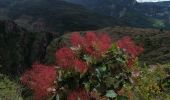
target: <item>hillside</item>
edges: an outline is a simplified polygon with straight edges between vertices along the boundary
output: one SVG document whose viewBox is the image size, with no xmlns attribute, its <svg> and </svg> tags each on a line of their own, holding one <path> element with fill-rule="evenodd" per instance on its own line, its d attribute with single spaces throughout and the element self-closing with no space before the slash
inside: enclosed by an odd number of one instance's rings
<svg viewBox="0 0 170 100">
<path fill-rule="evenodd" d="M 115 24 L 115 22 L 113 18 L 97 14 L 88 10 L 83 7 L 79 5 L 68 3 L 61 0 L 50 0 L 50 3 L 49 0 L 22 0 L 24 1 L 18 0 L 9 1 L 0 0 L 0 4 L 2 5 L 0 8 L 0 18 L 3 19 L 9 19 L 13 20 L 19 25 L 29 30 L 34 31 L 56 31 L 60 32 L 69 31 L 80 30 L 97 29 Z"/>
<path fill-rule="evenodd" d="M 69 2 L 82 5 L 91 10 L 98 13 L 105 15 L 111 16 L 115 18 L 118 18 L 120 24 L 126 26 L 139 27 L 148 28 L 146 27 L 155 28 L 160 28 L 169 29 L 170 23 L 169 17 L 170 13 L 169 12 L 170 8 L 169 6 L 170 2 L 166 2 L 148 3 L 139 3 L 135 0 L 67 0 L 65 1 Z"/>
<path fill-rule="evenodd" d="M 108 33 L 111 37 L 112 39 L 116 41 L 116 40 L 120 39 L 125 36 L 129 36 L 133 38 L 138 44 L 143 46 L 145 48 L 145 52 L 140 56 L 140 61 L 141 61 L 147 64 L 151 64 L 160 63 L 164 64 L 169 63 L 170 55 L 170 31 L 165 31 L 154 29 L 144 29 L 140 28 L 124 27 L 108 27 L 110 28 L 99 29 L 101 30 L 96 30 L 97 33 Z M 69 34 L 65 35 L 60 38 L 55 39 L 48 47 L 47 58 L 48 58 L 47 61 L 52 61 L 52 55 L 54 55 L 54 51 L 57 47 L 58 49 L 58 45 L 62 45 L 62 43 L 65 44 L 69 44 Z M 83 31 L 82 33 L 84 33 Z M 48 57 L 49 56 L 51 57 Z"/>
<path fill-rule="evenodd" d="M 123 9 L 130 10 L 126 8 L 132 8 L 137 2 L 134 0 L 65 0 L 65 1 L 73 3 L 82 5 L 89 9 L 90 9 L 101 14 L 103 14 L 116 17 L 120 17 L 120 14 Z"/>
<path fill-rule="evenodd" d="M 69 43 L 69 36 L 67 35 L 60 37 L 62 34 L 58 33 L 42 32 L 30 32 L 18 26 L 18 25 L 11 21 L 0 21 L 0 65 L 5 66 L 1 71 L 5 72 L 9 72 L 15 74 L 17 74 L 21 72 L 26 68 L 32 64 L 32 63 L 37 61 L 47 63 L 51 63 L 55 60 L 53 56 L 56 49 L 65 44 Z M 130 27 L 110 27 L 108 28 L 101 29 L 96 31 L 99 32 L 104 32 L 109 33 L 113 40 L 117 40 L 125 36 L 130 36 L 134 38 L 138 44 L 140 44 L 144 46 L 145 50 L 144 54 L 140 57 L 141 60 L 149 64 L 160 63 L 168 63 L 170 58 L 170 32 L 161 30 L 151 29 L 134 28 Z"/>
<path fill-rule="evenodd" d="M 141 58 L 144 62 L 152 64 L 153 63 L 168 63 L 170 58 L 170 31 L 162 31 L 154 29 L 143 29 L 139 28 L 123 27 L 117 27 L 113 28 L 106 28 L 98 31 L 101 32 L 108 32 L 112 37 L 112 38 L 116 40 L 122 38 L 124 36 L 128 36 L 133 37 L 134 40 L 139 44 L 144 46 L 145 50 L 144 54 L 141 57 Z"/>
<path fill-rule="evenodd" d="M 50 2 L 47 0 L 12 0 L 14 1 L 8 0 L 0 0 L 0 19 L 6 20 L 8 19 L 13 20 L 20 26 L 32 31 L 59 31 L 57 32 L 71 31 L 94 30 L 110 26 L 125 26 L 145 28 L 156 28 L 160 29 L 161 28 L 169 30 L 170 24 L 169 12 L 170 8 L 168 5 L 170 2 L 147 3 L 139 3 L 134 0 L 50 0 Z"/>
</svg>

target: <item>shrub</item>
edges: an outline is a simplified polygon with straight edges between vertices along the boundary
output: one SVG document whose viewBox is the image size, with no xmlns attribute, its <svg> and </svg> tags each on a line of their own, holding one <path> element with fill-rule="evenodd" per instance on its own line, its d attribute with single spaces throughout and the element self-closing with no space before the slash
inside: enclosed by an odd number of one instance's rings
<svg viewBox="0 0 170 100">
<path fill-rule="evenodd" d="M 139 98 L 142 99 L 146 92 L 148 97 L 150 96 L 154 98 L 154 95 L 158 95 L 159 93 L 163 93 L 163 90 L 161 90 L 161 86 L 159 83 L 164 77 L 163 71 L 160 73 L 156 73 L 159 71 L 157 70 L 153 72 L 146 71 L 149 69 L 140 68 L 138 62 L 138 57 L 144 50 L 142 47 L 138 46 L 134 43 L 130 37 L 126 37 L 116 42 L 112 43 L 110 37 L 105 34 L 96 34 L 93 32 L 87 32 L 83 37 L 78 32 L 72 33 L 70 40 L 72 46 L 66 46 L 56 50 L 56 65 L 52 66 L 45 65 L 41 64 L 35 64 L 32 69 L 28 71 L 22 76 L 21 81 L 27 86 L 32 89 L 35 100 L 41 100 L 52 96 L 60 100 L 66 99 L 69 100 L 87 100 L 92 99 L 97 100 L 118 99 L 118 100 L 122 98 L 127 99 L 131 99 L 131 100 Z M 149 87 L 150 90 L 146 89 L 146 91 L 144 87 Z"/>
<path fill-rule="evenodd" d="M 34 99 L 38 100 L 42 100 L 43 98 L 47 96 L 53 91 L 55 91 L 54 86 L 55 88 L 55 84 L 54 83 L 56 79 L 56 72 L 55 68 L 50 66 L 39 64 L 34 64 L 32 67 L 32 69 L 25 72 L 21 78 L 22 83 L 29 87 L 29 88 L 33 90 L 33 93 Z"/>
<path fill-rule="evenodd" d="M 20 90 L 20 86 L 16 83 L 10 80 L 9 77 L 8 77 L 4 75 L 0 74 L 0 100 L 22 100 Z"/>
</svg>

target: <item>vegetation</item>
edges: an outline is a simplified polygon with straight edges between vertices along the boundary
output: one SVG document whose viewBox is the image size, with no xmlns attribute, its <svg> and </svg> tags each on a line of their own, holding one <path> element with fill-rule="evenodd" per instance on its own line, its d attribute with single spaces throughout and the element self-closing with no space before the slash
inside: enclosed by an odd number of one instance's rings
<svg viewBox="0 0 170 100">
<path fill-rule="evenodd" d="M 88 32 L 82 37 L 78 32 L 74 32 L 70 38 L 71 46 L 62 47 L 56 51 L 56 61 L 54 65 L 34 64 L 31 69 L 27 71 L 22 75 L 21 80 L 23 84 L 31 89 L 35 100 L 49 99 L 70 100 L 78 100 L 76 99 L 84 100 L 88 100 L 92 99 L 99 100 L 115 99 L 120 100 L 124 99 L 127 100 L 142 99 L 146 100 L 157 99 L 170 99 L 167 90 L 167 85 L 163 84 L 168 84 L 169 80 L 166 79 L 168 74 L 165 71 L 164 67 L 157 66 L 149 67 L 146 66 L 142 67 L 138 62 L 138 58 L 139 54 L 143 52 L 144 49 L 133 42 L 130 37 L 125 37 L 121 39 L 115 43 L 111 43 L 111 38 L 107 35 L 97 35 L 93 32 Z"/>
<path fill-rule="evenodd" d="M 170 31 L 165 30 L 170 28 L 169 15 L 169 2 L 153 3 L 138 3 L 134 0 L 0 0 L 0 100 L 83 100 L 170 100 Z M 155 29 L 147 29 L 149 28 L 157 28 Z M 135 27 L 142 27 L 140 28 L 133 28 Z"/>
<path fill-rule="evenodd" d="M 8 79 L 10 78 L 2 74 L 0 74 L 0 99 L 3 100 L 22 100 L 21 95 L 21 88 L 16 82 L 12 81 L 10 80 L 12 79 Z"/>
<path fill-rule="evenodd" d="M 46 48 L 54 38 L 55 38 L 61 35 L 58 33 L 48 33 L 44 32 L 40 33 L 36 32 L 29 32 L 15 24 L 14 22 L 10 21 L 0 21 L 0 63 L 3 67 L 0 68 L 0 73 L 3 73 L 11 76 L 14 77 L 19 75 L 32 64 L 32 62 L 38 61 L 43 62 L 46 54 Z"/>
<path fill-rule="evenodd" d="M 106 28 L 96 31 L 101 33 L 103 32 L 107 32 L 111 36 L 113 40 L 117 40 L 125 36 L 129 36 L 132 37 L 137 44 L 142 45 L 145 49 L 144 53 L 141 55 L 140 60 L 141 61 L 147 64 L 154 64 L 152 65 L 159 64 L 164 64 L 169 63 L 170 55 L 170 51 L 169 53 L 170 48 L 169 39 L 170 41 L 170 36 L 169 34 L 170 32 L 165 30 L 147 29 L 138 28 L 126 27 L 108 27 L 110 28 Z"/>
<path fill-rule="evenodd" d="M 106 76 L 114 79 L 107 78 L 112 81 L 111 82 L 103 81 L 105 85 L 107 84 L 107 90 L 103 91 L 97 87 L 93 87 L 97 84 L 95 82 L 89 83 L 91 79 L 87 81 L 83 78 L 88 73 L 84 73 L 83 69 L 77 71 L 73 69 L 73 73 L 69 73 L 69 71 L 61 68 L 53 69 L 60 63 L 56 59 L 55 52 L 59 50 L 64 46 L 67 45 L 67 49 L 68 48 L 74 45 L 69 41 L 71 34 L 66 34 L 59 38 L 55 38 L 60 34 L 44 33 L 30 33 L 20 28 L 15 24 L 10 22 L 1 22 L 1 33 L 5 33 L 1 35 L 1 44 L 3 44 L 1 49 L 1 57 L 3 54 L 3 61 L 1 60 L 2 67 L 0 67 L 2 73 L 9 75 L 12 77 L 16 77 L 20 76 L 20 72 L 22 72 L 26 69 L 28 70 L 33 62 L 39 61 L 39 63 L 46 63 L 44 64 L 34 64 L 32 69 L 25 72 L 31 73 L 29 77 L 34 77 L 33 81 L 34 80 L 44 78 L 41 80 L 34 81 L 42 85 L 47 84 L 44 88 L 34 85 L 33 87 L 26 82 L 22 82 L 29 88 L 33 88 L 30 90 L 25 87 L 21 89 L 23 98 L 28 100 L 40 94 L 46 94 L 48 99 L 53 94 L 52 98 L 56 97 L 57 92 L 56 92 L 58 88 L 53 89 L 53 85 L 56 86 L 56 83 L 52 83 L 55 81 L 59 84 L 62 84 L 58 80 L 58 73 L 53 72 L 63 71 L 67 75 L 61 77 L 67 80 L 64 84 L 68 85 L 73 83 L 67 82 L 70 74 L 74 76 L 81 81 L 80 83 L 84 82 L 84 81 L 88 83 L 86 89 L 84 84 L 80 87 L 84 87 L 82 91 L 89 89 L 88 84 L 92 84 L 91 88 L 95 88 L 100 94 L 98 95 L 95 93 L 99 98 L 105 98 L 108 91 L 107 97 L 113 94 L 117 96 L 113 98 L 141 98 L 145 95 L 148 95 L 145 99 L 163 98 L 169 98 L 169 77 L 167 74 L 169 69 L 168 64 L 164 64 L 169 60 L 164 58 L 169 56 L 166 55 L 170 52 L 166 51 L 162 55 L 165 60 L 161 60 L 156 58 L 149 55 L 150 52 L 154 52 L 153 50 L 162 50 L 159 48 L 167 47 L 163 50 L 168 50 L 169 45 L 168 38 L 168 31 L 163 31 L 148 29 L 139 29 L 127 27 L 123 27 L 107 28 L 100 30 L 96 30 L 99 32 L 96 36 L 97 40 L 103 40 L 100 36 L 101 33 L 106 32 L 110 33 L 110 38 L 121 41 L 130 47 L 129 53 L 133 53 L 135 52 L 131 46 L 132 44 L 135 48 L 134 43 L 128 44 L 131 39 L 126 37 L 126 38 L 121 39 L 123 36 L 128 35 L 133 38 L 138 44 L 142 43 L 145 48 L 144 52 L 139 59 L 140 61 L 136 59 L 131 59 L 129 65 L 135 63 L 132 70 L 126 69 L 127 66 L 125 62 L 129 59 L 126 58 L 127 55 L 124 49 L 117 49 L 121 47 L 121 45 L 118 47 L 113 45 L 106 50 L 108 52 L 113 52 L 117 54 L 115 55 L 121 58 L 119 59 L 113 58 L 115 62 L 108 62 L 114 64 L 101 63 L 104 58 L 109 58 L 116 54 L 111 54 L 104 53 L 105 56 L 99 57 L 101 60 L 94 59 L 92 60 L 89 55 L 95 56 L 95 52 L 91 52 L 91 51 L 77 54 L 80 61 L 74 64 L 84 64 L 81 61 L 86 62 L 90 61 L 88 65 L 104 71 L 99 73 L 95 72 L 95 71 L 90 73 L 96 75 L 103 73 L 108 74 L 113 74 L 107 68 L 111 68 L 108 66 L 117 66 L 122 67 L 122 70 L 115 69 L 116 71 L 115 76 Z M 79 90 L 81 96 L 82 89 L 76 90 L 71 89 L 80 85 L 77 85 L 72 87 L 72 86 L 67 89 L 70 91 L 62 91 L 60 95 L 67 95 L 72 91 L 74 96 Z M 142 64 L 141 65 L 141 61 L 150 64 L 154 64 L 154 66 L 157 66 L 156 61 L 166 65 L 160 65 L 154 68 L 153 69 Z M 141 71 L 140 77 L 135 78 L 131 75 L 134 73 L 138 74 L 139 70 Z M 52 84 L 52 88 L 49 88 L 50 94 L 44 90 Z M 105 44 L 109 43 L 110 39 L 104 38 Z M 50 80 L 45 82 L 50 77 L 56 74 L 56 76 Z M 52 70 L 52 72 L 48 73 L 43 69 Z M 76 34 L 72 40 L 77 41 Z M 16 62 L 14 66 L 14 64 L 9 65 L 11 61 Z M 83 76 L 79 76 L 79 72 L 83 72 Z M 11 49 L 4 48 L 6 44 Z M 3 37 L 8 38 L 8 41 L 5 41 Z M 156 51 L 154 55 L 160 56 Z M 14 53 L 8 53 L 12 49 Z M 17 54 L 19 56 L 10 57 Z M 43 93 L 39 92 L 39 90 L 44 91 Z M 120 81 L 118 77 L 124 80 Z M 82 54 L 87 56 L 83 57 L 82 58 Z M 86 41 L 82 43 L 82 44 L 86 44 Z M 164 68 L 168 71 L 164 72 Z M 111 87 L 113 91 L 109 91 Z M 92 92 L 92 89 L 88 90 L 88 91 Z M 38 94 L 33 93 L 38 91 Z M 102 48 L 106 46 L 103 44 Z M 97 55 L 99 53 L 97 48 Z M 15 72 L 17 74 L 10 74 Z M 111 84 L 113 80 L 114 85 Z M 17 92 L 18 95 L 21 95 L 20 93 Z M 8 28 L 12 26 L 14 28 Z M 12 38 L 8 37 L 10 37 L 12 33 Z M 16 45 L 10 45 L 14 43 Z M 25 59 L 19 59 L 20 57 Z M 148 59 L 152 57 L 154 59 Z M 49 77 L 43 77 L 47 75 Z M 147 86 L 149 88 L 143 88 Z M 160 95 L 158 97 L 154 95 Z M 119 73 L 124 73 L 122 74 L 119 75 Z M 61 58 L 60 56 L 56 58 Z M 7 89 L 3 91 L 8 91 Z M 14 39 L 14 37 L 18 37 Z M 159 53 L 163 53 L 162 51 Z M 103 70 L 106 68 L 107 70 Z M 164 38 L 164 40 L 161 39 Z M 125 78 L 128 77 L 128 79 Z"/>
</svg>

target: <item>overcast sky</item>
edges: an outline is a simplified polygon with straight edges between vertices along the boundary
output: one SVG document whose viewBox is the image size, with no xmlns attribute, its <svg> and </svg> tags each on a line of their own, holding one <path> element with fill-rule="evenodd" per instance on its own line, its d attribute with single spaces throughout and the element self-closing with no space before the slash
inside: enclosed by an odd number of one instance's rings
<svg viewBox="0 0 170 100">
<path fill-rule="evenodd" d="M 139 2 L 152 2 L 165 1 L 170 1 L 170 0 L 136 0 Z"/>
</svg>

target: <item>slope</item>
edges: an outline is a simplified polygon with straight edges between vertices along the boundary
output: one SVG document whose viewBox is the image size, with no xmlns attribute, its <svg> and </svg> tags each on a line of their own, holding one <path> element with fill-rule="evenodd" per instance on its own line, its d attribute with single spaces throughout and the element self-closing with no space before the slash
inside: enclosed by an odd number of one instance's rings
<svg viewBox="0 0 170 100">
<path fill-rule="evenodd" d="M 37 31 L 60 31 L 58 32 L 69 31 L 82 30 L 91 29 L 95 29 L 107 26 L 113 25 L 115 24 L 115 20 L 114 22 L 113 18 L 97 14 L 88 10 L 83 7 L 79 5 L 68 3 L 61 0 L 14 0 L 8 5 L 3 7 L 3 10 L 6 11 L 6 16 L 7 16 L 21 26 L 26 28 L 30 30 Z M 5 0 L 1 1 L 0 2 L 1 3 L 5 2 L 3 1 Z"/>
<path fill-rule="evenodd" d="M 159 28 L 170 29 L 170 17 L 169 19 L 170 11 L 170 5 L 169 7 L 170 2 L 166 2 L 148 3 L 139 3 L 135 0 L 67 0 L 65 1 L 69 2 L 82 5 L 94 11 L 95 12 L 105 15 L 111 16 L 115 18 L 115 17 L 120 19 L 118 19 L 120 23 L 121 24 L 125 26 L 142 27 Z"/>
</svg>

